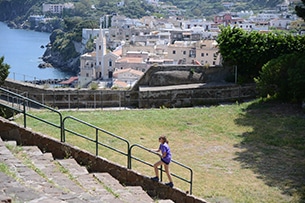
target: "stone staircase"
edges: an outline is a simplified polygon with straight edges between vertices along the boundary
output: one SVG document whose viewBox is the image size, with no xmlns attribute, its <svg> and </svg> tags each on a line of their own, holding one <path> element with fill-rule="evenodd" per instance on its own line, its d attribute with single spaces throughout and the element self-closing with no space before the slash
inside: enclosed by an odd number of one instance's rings
<svg viewBox="0 0 305 203">
<path fill-rule="evenodd" d="M 141 187 L 135 186 L 124 187 L 117 180 L 107 173 L 89 173 L 85 167 L 81 166 L 73 159 L 53 159 L 52 153 L 42 153 L 38 147 L 34 146 L 16 146 L 16 142 L 3 142 L 0 137 L 0 202 L 21 202 L 36 203 L 40 202 L 49 203 L 62 203 L 67 202 L 76 203 L 91 202 L 120 203 L 167 202 L 173 202 L 170 200 L 153 200 Z"/>
</svg>

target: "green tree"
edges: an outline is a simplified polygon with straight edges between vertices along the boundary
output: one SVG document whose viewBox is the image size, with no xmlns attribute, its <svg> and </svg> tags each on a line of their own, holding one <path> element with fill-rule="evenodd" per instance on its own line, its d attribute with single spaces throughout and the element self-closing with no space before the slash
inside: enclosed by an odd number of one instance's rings
<svg viewBox="0 0 305 203">
<path fill-rule="evenodd" d="M 0 85 L 2 85 L 7 77 L 8 77 L 9 73 L 9 70 L 10 66 L 8 64 L 4 63 L 4 56 L 0 57 Z"/>
<path fill-rule="evenodd" d="M 248 81 L 253 81 L 253 78 L 258 76 L 262 66 L 270 60 L 278 57 L 282 55 L 292 53 L 305 51 L 305 36 L 294 36 L 286 34 L 277 34 L 271 33 L 265 34 L 253 31 L 252 32 L 248 32 L 239 28 L 233 27 L 234 28 L 227 27 L 223 27 L 217 39 L 219 50 L 223 58 L 224 65 L 237 65 L 238 69 L 239 78 L 240 82 Z"/>
<path fill-rule="evenodd" d="M 305 85 L 305 53 L 301 53 L 296 56 L 297 60 L 293 62 L 296 63 L 288 69 L 288 78 L 289 90 L 291 94 L 291 98 L 292 98 L 297 101 L 305 101 L 305 93 L 304 89 Z"/>
<path fill-rule="evenodd" d="M 255 79 L 259 92 L 262 97 L 268 97 L 268 96 L 284 101 L 295 101 L 300 102 L 305 99 L 305 94 L 304 90 L 305 84 L 305 53 L 295 53 L 291 54 L 287 54 L 271 60 L 262 67 L 262 71 L 260 71 L 260 76 Z"/>
<path fill-rule="evenodd" d="M 303 5 L 300 4 L 295 7 L 296 14 L 300 17 L 305 21 L 305 0 L 302 0 L 302 3 Z"/>
</svg>

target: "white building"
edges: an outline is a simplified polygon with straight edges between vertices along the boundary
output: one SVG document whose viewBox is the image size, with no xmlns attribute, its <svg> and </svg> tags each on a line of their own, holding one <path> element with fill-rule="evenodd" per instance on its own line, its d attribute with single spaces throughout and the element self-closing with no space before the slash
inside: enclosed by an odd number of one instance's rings
<svg viewBox="0 0 305 203">
<path fill-rule="evenodd" d="M 255 22 L 267 22 L 273 19 L 276 19 L 280 17 L 278 13 L 260 13 L 256 15 L 257 16 L 251 17 L 249 19 L 250 21 Z"/>
<path fill-rule="evenodd" d="M 80 71 L 78 79 L 78 83 L 79 87 L 83 87 L 86 86 L 96 78 L 96 67 L 95 69 L 96 63 L 96 53 L 94 52 L 90 52 L 92 53 L 87 53 L 83 54 L 80 58 Z"/>
<path fill-rule="evenodd" d="M 100 33 L 100 29 L 84 29 L 86 28 L 82 29 L 82 44 L 85 45 L 86 45 L 86 43 L 90 40 L 88 39 L 93 39 L 98 38 Z"/>
<path fill-rule="evenodd" d="M 199 41 L 178 41 L 173 44 L 168 45 L 168 52 L 167 59 L 172 59 L 174 60 L 174 64 L 191 64 L 206 65 L 211 66 L 220 65 L 220 56 L 218 53 L 217 42 L 214 40 L 203 40 Z"/>
<path fill-rule="evenodd" d="M 43 13 L 49 12 L 54 14 L 58 14 L 63 12 L 64 9 L 72 9 L 74 8 L 74 4 L 72 3 L 55 4 L 49 4 L 43 3 L 42 5 L 42 9 Z"/>
<path fill-rule="evenodd" d="M 184 29 L 201 28 L 205 30 L 206 31 L 207 31 L 211 29 L 211 24 L 212 24 L 214 23 L 210 21 L 206 21 L 205 19 L 194 19 L 190 20 L 185 20 L 181 21 L 181 28 Z"/>
<path fill-rule="evenodd" d="M 277 28 L 278 29 L 288 29 L 289 25 L 290 25 L 291 21 L 290 19 L 274 19 L 270 21 L 270 26 L 273 27 Z"/>
<path fill-rule="evenodd" d="M 159 4 L 159 0 L 145 0 L 148 4 L 157 5 Z"/>
<path fill-rule="evenodd" d="M 139 79 L 144 73 L 141 71 L 135 70 L 131 68 L 126 68 L 128 69 L 123 69 L 115 71 L 113 74 L 113 78 L 115 79 L 114 84 L 114 86 L 127 87 L 132 87 Z M 121 83 L 117 82 L 120 81 L 121 81 Z M 125 86 L 124 84 L 125 82 Z"/>
<path fill-rule="evenodd" d="M 105 30 L 101 29 L 100 30 L 99 36 L 95 41 L 96 47 L 95 52 L 88 53 L 84 54 L 80 57 L 80 66 L 79 81 L 79 85 L 82 86 L 86 85 L 92 81 L 98 79 L 103 79 L 108 78 L 109 72 L 108 74 L 108 70 L 105 69 L 104 62 L 104 56 L 106 55 L 106 51 L 107 47 L 106 48 Z"/>
<path fill-rule="evenodd" d="M 230 24 L 231 27 L 237 27 L 247 31 L 257 30 L 256 24 L 255 23 L 247 22 L 234 22 L 234 24 Z"/>
</svg>

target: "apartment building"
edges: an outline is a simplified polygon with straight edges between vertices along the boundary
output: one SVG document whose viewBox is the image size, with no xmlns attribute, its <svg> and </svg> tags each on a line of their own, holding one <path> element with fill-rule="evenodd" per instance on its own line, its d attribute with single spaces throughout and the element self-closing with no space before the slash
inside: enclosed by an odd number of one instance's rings
<svg viewBox="0 0 305 203">
<path fill-rule="evenodd" d="M 74 4 L 72 3 L 55 4 L 50 4 L 44 3 L 42 5 L 42 9 L 43 13 L 49 12 L 54 14 L 58 14 L 62 13 L 64 9 L 72 9 L 74 8 Z"/>
<path fill-rule="evenodd" d="M 129 69 L 130 68 L 138 71 L 145 72 L 149 68 L 146 62 L 148 58 L 148 52 L 140 51 L 141 52 L 132 51 L 128 51 L 126 55 L 119 58 L 115 61 L 115 70 Z"/>
<path fill-rule="evenodd" d="M 113 86 L 116 87 L 132 87 L 144 73 L 141 71 L 135 70 L 131 68 L 127 68 L 127 69 L 116 70 L 113 74 L 114 82 Z"/>
<path fill-rule="evenodd" d="M 87 85 L 91 82 L 96 79 L 96 52 L 90 52 L 92 53 L 87 53 L 83 54 L 80 58 L 80 70 L 78 80 L 78 85 L 81 87 L 83 87 Z"/>
<path fill-rule="evenodd" d="M 169 45 L 167 50 L 168 54 L 167 57 L 168 59 L 172 59 L 174 60 L 174 64 L 194 64 L 212 66 L 216 65 L 220 65 L 220 56 L 218 53 L 217 42 L 214 40 L 202 40 L 200 41 L 177 41 L 173 44 Z"/>
</svg>

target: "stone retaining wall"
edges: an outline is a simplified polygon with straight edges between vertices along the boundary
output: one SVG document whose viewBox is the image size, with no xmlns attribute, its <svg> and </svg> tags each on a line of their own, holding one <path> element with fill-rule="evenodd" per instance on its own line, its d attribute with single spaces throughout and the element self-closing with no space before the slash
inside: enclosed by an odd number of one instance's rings
<svg viewBox="0 0 305 203">
<path fill-rule="evenodd" d="M 123 184 L 131 186 L 141 186 L 150 196 L 162 199 L 170 199 L 175 202 L 184 203 L 206 203 L 206 201 L 191 195 L 189 195 L 178 189 L 169 187 L 157 182 L 152 182 L 149 177 L 144 176 L 134 171 L 115 164 L 101 157 L 94 156 L 88 152 L 54 139 L 40 133 L 36 133 L 22 127 L 1 117 L 0 118 L 0 135 L 3 140 L 15 140 L 18 145 L 29 146 L 38 146 L 42 152 L 51 152 L 56 159 L 63 159 L 70 155 L 72 157 L 80 164 L 87 167 L 89 172 L 107 172 L 118 180 Z"/>
<path fill-rule="evenodd" d="M 241 102 L 246 100 L 255 98 L 257 94 L 256 89 L 256 85 L 252 84 L 242 86 L 238 85 L 229 85 L 227 84 L 211 86 L 204 84 L 194 87 L 193 89 L 192 85 L 182 86 L 185 88 L 175 86 L 171 88 L 165 89 L 159 90 L 161 89 L 147 88 L 139 91 L 139 108 L 164 107 L 187 107 L 209 105 L 220 104 L 218 103 L 239 101 Z"/>
<path fill-rule="evenodd" d="M 20 82 L 7 79 L 2 87 L 7 89 L 18 94 L 20 94 L 38 102 L 55 108 L 99 108 L 110 107 L 133 106 L 138 106 L 138 96 L 137 92 L 135 92 L 124 90 L 94 90 L 88 89 L 66 88 L 45 88 L 44 86 L 36 85 L 28 83 Z"/>
<path fill-rule="evenodd" d="M 246 100 L 255 98 L 257 94 L 255 85 L 251 84 L 242 86 L 233 84 L 203 84 L 198 86 L 198 84 L 188 84 L 189 88 L 182 88 L 183 85 L 169 86 L 160 87 L 157 91 L 154 87 L 142 90 L 142 85 L 137 91 L 133 90 L 97 90 L 60 88 L 50 89 L 45 89 L 40 86 L 7 80 L 6 81 L 3 87 L 16 93 L 21 94 L 29 98 L 54 108 L 93 108 L 116 107 L 156 108 L 163 107 L 184 107 L 217 104 L 221 102 L 230 102 Z"/>
</svg>

